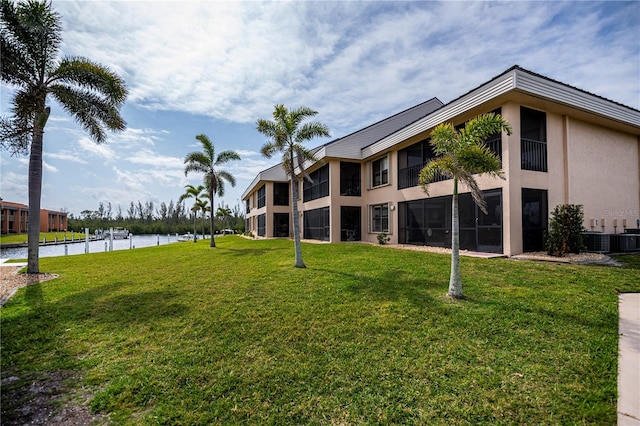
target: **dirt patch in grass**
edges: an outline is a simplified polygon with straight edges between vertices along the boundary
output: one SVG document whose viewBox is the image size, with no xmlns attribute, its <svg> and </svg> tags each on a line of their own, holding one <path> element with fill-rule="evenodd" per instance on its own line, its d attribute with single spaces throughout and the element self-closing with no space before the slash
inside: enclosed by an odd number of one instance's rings
<svg viewBox="0 0 640 426">
<path fill-rule="evenodd" d="M 107 416 L 92 414 L 86 405 L 90 395 L 81 391 L 71 391 L 70 384 L 77 380 L 73 373 L 63 372 L 50 372 L 27 378 L 22 378 L 3 372 L 1 381 L 2 391 L 1 399 L 2 413 L 1 411 L 2 425 L 79 425 L 99 425 L 107 423 Z"/>
<path fill-rule="evenodd" d="M 34 274 L 23 273 L 19 275 L 18 271 L 22 269 L 22 267 L 14 267 L 7 265 L 3 265 L 0 269 L 0 306 L 4 305 L 18 289 L 25 286 L 44 282 L 58 277 L 57 274 L 44 273 Z"/>
</svg>

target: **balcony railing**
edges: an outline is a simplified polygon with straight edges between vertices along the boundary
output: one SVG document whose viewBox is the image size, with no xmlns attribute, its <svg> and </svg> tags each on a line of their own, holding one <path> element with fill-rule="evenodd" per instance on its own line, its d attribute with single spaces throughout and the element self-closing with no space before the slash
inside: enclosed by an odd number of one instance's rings
<svg viewBox="0 0 640 426">
<path fill-rule="evenodd" d="M 485 145 L 502 161 L 502 140 L 501 135 L 497 135 L 497 136 L 489 140 L 485 141 Z"/>
<path fill-rule="evenodd" d="M 522 138 L 521 141 L 521 168 L 524 170 L 530 170 L 534 171 L 547 172 L 547 146 L 546 142 Z"/>
<path fill-rule="evenodd" d="M 398 175 L 398 185 L 399 189 L 401 189 L 418 186 L 419 184 L 419 175 L 421 171 L 426 165 L 426 164 L 413 166 L 405 168 L 399 170 Z M 448 178 L 444 176 L 439 174 L 432 182 L 437 182 L 447 180 Z"/>
</svg>

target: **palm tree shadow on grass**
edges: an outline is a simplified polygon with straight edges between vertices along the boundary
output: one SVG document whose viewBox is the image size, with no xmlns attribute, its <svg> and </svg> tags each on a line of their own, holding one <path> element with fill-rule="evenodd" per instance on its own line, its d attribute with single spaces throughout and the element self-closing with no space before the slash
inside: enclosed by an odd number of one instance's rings
<svg viewBox="0 0 640 426">
<path fill-rule="evenodd" d="M 135 284 L 125 281 L 121 281 L 74 293 L 60 300 L 53 302 L 44 301 L 41 284 L 28 285 L 25 297 L 30 306 L 39 308 L 28 315 L 20 317 L 14 321 L 41 323 L 47 328 L 51 330 L 51 338 L 64 334 L 60 331 L 72 324 L 90 325 L 98 323 L 110 324 L 119 327 L 125 327 L 137 324 L 154 321 L 159 319 L 180 317 L 188 314 L 189 308 L 186 304 L 175 301 L 180 295 L 179 291 L 166 289 L 146 291 L 137 291 L 129 293 L 120 293 L 124 289 L 133 289 Z M 7 320 L 5 326 L 10 327 L 13 320 Z"/>
<path fill-rule="evenodd" d="M 218 246 L 218 252 L 221 253 L 228 252 L 229 256 L 238 257 L 252 258 L 261 256 L 277 252 L 289 250 L 285 248 L 261 248 L 239 249 L 226 247 L 222 247 Z"/>
<path fill-rule="evenodd" d="M 377 301 L 396 301 L 407 300 L 412 306 L 424 307 L 438 305 L 442 303 L 432 296 L 433 289 L 438 288 L 446 289 L 446 281 L 433 278 L 427 279 L 417 279 L 412 277 L 408 277 L 400 271 L 387 270 L 367 276 L 319 268 L 309 268 L 307 269 L 320 271 L 324 274 L 331 276 L 340 276 L 339 280 L 346 282 L 345 289 L 354 294 L 359 294 Z"/>
</svg>

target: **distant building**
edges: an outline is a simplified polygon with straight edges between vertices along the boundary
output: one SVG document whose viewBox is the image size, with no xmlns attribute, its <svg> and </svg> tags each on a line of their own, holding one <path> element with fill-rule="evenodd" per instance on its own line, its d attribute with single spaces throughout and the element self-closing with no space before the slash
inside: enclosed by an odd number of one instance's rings
<svg viewBox="0 0 640 426">
<path fill-rule="evenodd" d="M 313 181 L 300 183 L 300 200 L 290 200 L 289 182 L 280 164 L 259 173 L 242 195 L 246 210 L 246 229 L 260 238 L 290 237 L 290 202 L 298 202 L 303 238 L 333 242 L 348 241 L 376 242 L 378 234 L 387 233 L 390 243 L 450 247 L 452 180 L 442 179 L 431 184 L 428 198 L 418 184 L 418 173 L 434 156 L 429 140 L 432 129 L 440 123 L 451 122 L 457 127 L 481 113 L 498 112 L 511 124 L 513 132 L 493 135 L 485 143 L 501 160 L 506 180 L 483 176 L 477 179 L 488 205 L 489 215 L 484 215 L 474 204 L 467 188 L 462 186 L 459 200 L 461 249 L 500 253 L 510 256 L 524 252 L 542 250 L 550 212 L 558 204 L 568 203 L 584 205 L 585 227 L 592 232 L 619 233 L 628 228 L 636 228 L 640 218 L 640 111 L 515 66 L 498 76 L 445 105 L 435 98 L 312 150 L 319 161 L 304 164 Z M 298 182 L 301 170 L 296 170 Z"/>
<path fill-rule="evenodd" d="M 5 201 L 1 202 L 1 234 L 18 233 L 26 233 L 28 221 L 28 206 L 23 204 Z M 52 210 L 40 209 L 40 232 L 52 232 L 63 231 L 67 229 L 68 223 L 67 213 Z"/>
</svg>

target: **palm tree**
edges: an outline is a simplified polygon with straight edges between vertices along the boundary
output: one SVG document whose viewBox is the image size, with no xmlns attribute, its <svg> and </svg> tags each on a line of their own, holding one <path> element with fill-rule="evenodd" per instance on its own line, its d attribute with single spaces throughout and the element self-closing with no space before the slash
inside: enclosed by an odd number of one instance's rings
<svg viewBox="0 0 640 426">
<path fill-rule="evenodd" d="M 224 196 L 224 181 L 230 182 L 231 186 L 235 186 L 236 182 L 234 177 L 228 172 L 224 170 L 220 170 L 219 166 L 231 160 L 240 160 L 240 156 L 234 151 L 223 151 L 216 156 L 213 144 L 205 134 L 196 135 L 196 138 L 202 144 L 203 152 L 194 152 L 187 154 L 184 160 L 185 166 L 185 176 L 191 171 L 204 173 L 204 182 L 212 207 L 214 204 L 214 195 Z M 215 247 L 215 241 L 213 234 L 215 229 L 214 224 L 214 215 L 210 214 L 210 227 L 212 235 L 210 247 Z"/>
<path fill-rule="evenodd" d="M 295 172 L 296 164 L 301 173 L 308 181 L 312 181 L 304 167 L 304 161 L 317 161 L 313 153 L 301 144 L 316 137 L 331 137 L 327 126 L 318 122 L 307 122 L 301 126 L 302 121 L 317 114 L 318 112 L 306 107 L 300 107 L 290 111 L 283 105 L 276 105 L 273 114 L 273 120 L 258 119 L 257 124 L 257 130 L 271 140 L 262 146 L 261 152 L 265 157 L 270 158 L 276 153 L 283 153 L 282 166 L 290 180 L 294 242 L 295 250 L 295 267 L 305 268 L 302 256 L 300 240 L 300 227 L 297 204 L 299 179 Z"/>
<path fill-rule="evenodd" d="M 203 196 L 203 192 L 205 188 L 203 185 L 199 185 L 196 187 L 190 184 L 185 186 L 186 192 L 180 196 L 177 203 L 182 203 L 186 199 L 190 198 L 194 198 L 194 204 L 191 210 L 193 211 L 194 217 L 194 243 L 197 242 L 197 233 L 196 229 L 197 225 L 197 213 L 200 209 L 199 205 L 201 197 Z"/>
<path fill-rule="evenodd" d="M 460 181 L 468 187 L 475 202 L 486 215 L 487 209 L 482 193 L 473 175 L 486 173 L 491 176 L 503 178 L 500 159 L 483 143 L 491 135 L 504 131 L 511 135 L 511 129 L 509 123 L 500 115 L 493 113 L 489 113 L 477 117 L 469 121 L 459 132 L 449 123 L 439 125 L 432 131 L 431 142 L 437 157 L 426 165 L 420 172 L 419 181 L 424 191 L 428 195 L 428 185 L 441 175 L 453 179 L 452 218 L 452 255 L 450 280 L 448 294 L 454 298 L 462 298 L 463 294 L 460 273 L 459 250 L 458 182 Z"/>
<path fill-rule="evenodd" d="M 219 207 L 218 208 L 215 214 L 218 219 L 222 220 L 224 226 L 223 230 L 229 227 L 228 220 L 232 215 L 232 211 L 228 207 L 224 207 L 224 205 Z"/>
<path fill-rule="evenodd" d="M 30 152 L 29 167 L 29 183 L 28 260 L 27 272 L 39 273 L 38 243 L 40 227 L 40 206 L 42 186 L 42 161 L 44 129 L 50 114 L 47 98 L 50 94 L 89 134 L 96 143 L 105 142 L 105 130 L 120 131 L 125 130 L 125 123 L 119 113 L 128 95 L 124 80 L 104 66 L 80 57 L 59 57 L 61 42 L 61 16 L 54 11 L 48 1 L 27 0 L 16 4 L 8 0 L 2 0 L 0 7 L 0 81 L 17 89 L 12 102 L 11 116 L 0 120 L 0 145 L 16 154 Z"/>
<path fill-rule="evenodd" d="M 204 198 L 208 198 L 206 193 L 198 202 L 196 202 L 197 209 L 202 212 L 202 231 L 203 239 L 206 234 L 205 233 L 205 220 L 206 212 L 211 210 L 210 209 L 209 205 L 208 207 L 208 200 Z"/>
</svg>

